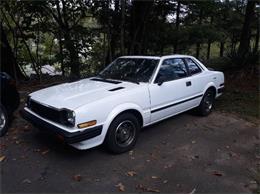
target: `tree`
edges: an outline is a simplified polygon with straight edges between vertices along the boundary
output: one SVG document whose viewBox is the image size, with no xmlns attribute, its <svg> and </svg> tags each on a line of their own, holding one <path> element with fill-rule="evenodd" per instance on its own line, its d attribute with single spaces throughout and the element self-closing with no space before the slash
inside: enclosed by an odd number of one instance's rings
<svg viewBox="0 0 260 195">
<path fill-rule="evenodd" d="M 79 24 L 83 18 L 87 17 L 86 14 L 87 8 L 89 5 L 90 1 L 86 1 L 74 0 L 70 2 L 63 0 L 59 1 L 59 0 L 49 1 L 45 4 L 43 4 L 46 13 L 50 14 L 58 26 L 61 34 L 64 39 L 64 45 L 67 50 L 69 54 L 69 58 L 70 72 L 71 77 L 80 77 L 80 64 L 79 55 L 80 45 L 85 43 L 83 42 L 79 43 L 77 39 L 80 35 L 80 33 L 86 33 L 86 29 Z"/>
<path fill-rule="evenodd" d="M 250 47 L 250 41 L 251 35 L 250 37 L 251 29 L 251 23 L 253 19 L 255 9 L 256 1 L 252 0 L 248 0 L 246 8 L 246 12 L 245 14 L 243 26 L 241 35 L 240 40 L 240 42 L 238 52 L 238 57 L 239 55 L 241 59 L 245 58 L 248 53 L 249 53 Z"/>
<path fill-rule="evenodd" d="M 13 54 L 12 49 L 8 41 L 7 36 L 4 29 L 2 23 L 0 27 L 1 29 L 1 71 L 6 72 L 10 75 L 17 80 L 19 79 L 20 80 L 25 78 L 17 64 L 16 59 Z"/>
</svg>

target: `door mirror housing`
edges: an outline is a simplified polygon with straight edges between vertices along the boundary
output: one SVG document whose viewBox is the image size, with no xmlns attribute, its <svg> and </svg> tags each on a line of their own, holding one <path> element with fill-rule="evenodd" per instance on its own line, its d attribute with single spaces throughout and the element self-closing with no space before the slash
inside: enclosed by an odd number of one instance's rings
<svg viewBox="0 0 260 195">
<path fill-rule="evenodd" d="M 160 87 L 165 81 L 167 81 L 167 78 L 164 76 L 159 76 L 156 82 Z"/>
</svg>

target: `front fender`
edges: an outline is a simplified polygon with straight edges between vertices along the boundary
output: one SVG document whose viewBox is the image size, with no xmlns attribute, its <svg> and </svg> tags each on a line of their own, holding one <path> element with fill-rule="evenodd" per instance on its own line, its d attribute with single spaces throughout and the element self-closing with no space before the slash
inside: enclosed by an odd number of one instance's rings
<svg viewBox="0 0 260 195">
<path fill-rule="evenodd" d="M 144 113 L 142 108 L 138 105 L 134 103 L 123 103 L 125 104 L 121 104 L 117 106 L 111 111 L 106 120 L 104 124 L 104 129 L 108 130 L 109 126 L 114 119 L 121 113 L 128 110 L 135 110 L 139 112 L 142 116 L 144 122 L 147 117 L 145 113 Z"/>
</svg>

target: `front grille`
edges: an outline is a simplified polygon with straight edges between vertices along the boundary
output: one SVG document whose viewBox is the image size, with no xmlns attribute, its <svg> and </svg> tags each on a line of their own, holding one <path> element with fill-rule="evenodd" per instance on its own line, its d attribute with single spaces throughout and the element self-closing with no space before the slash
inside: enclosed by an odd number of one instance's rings
<svg viewBox="0 0 260 195">
<path fill-rule="evenodd" d="M 32 100 L 31 99 L 29 108 L 34 112 L 42 117 L 58 123 L 60 123 L 61 113 L 57 110 L 43 105 Z"/>
</svg>

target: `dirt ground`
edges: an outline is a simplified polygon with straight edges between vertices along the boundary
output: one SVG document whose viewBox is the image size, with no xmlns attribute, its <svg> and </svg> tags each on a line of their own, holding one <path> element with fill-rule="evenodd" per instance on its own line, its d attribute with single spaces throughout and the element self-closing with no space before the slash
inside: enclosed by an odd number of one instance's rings
<svg viewBox="0 0 260 195">
<path fill-rule="evenodd" d="M 105 148 L 101 146 L 96 148 L 84 151 L 78 151 L 45 134 L 39 132 L 32 126 L 21 118 L 17 112 L 8 134 L 0 139 L 1 152 L 0 156 L 1 176 L 1 193 L 246 193 L 259 192 L 260 147 L 258 126 L 232 115 L 214 111 L 209 117 L 200 117 L 187 113 L 179 115 L 142 130 L 137 144 L 133 151 L 118 155 L 113 155 L 106 152 Z"/>
</svg>

